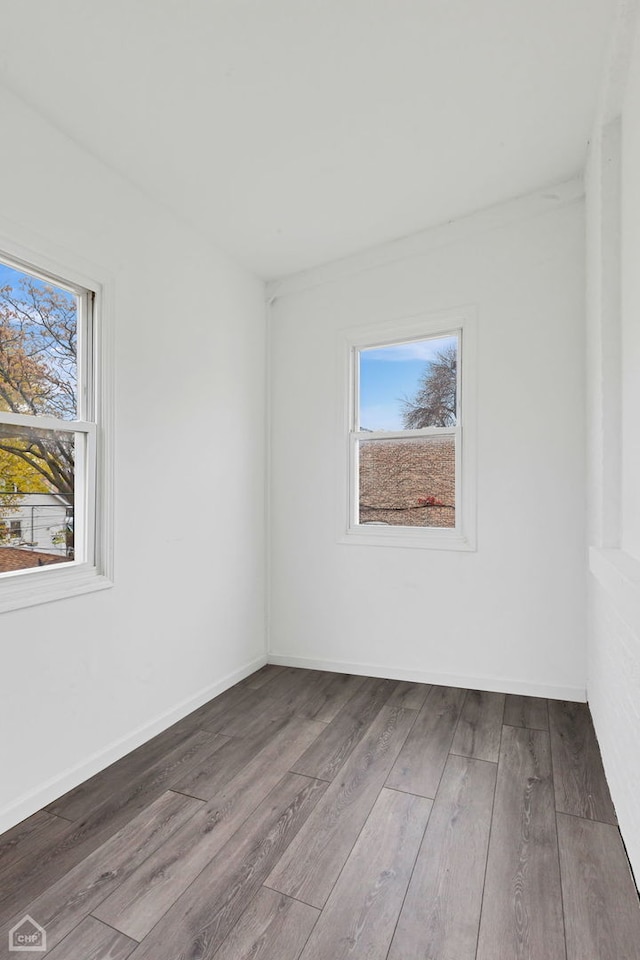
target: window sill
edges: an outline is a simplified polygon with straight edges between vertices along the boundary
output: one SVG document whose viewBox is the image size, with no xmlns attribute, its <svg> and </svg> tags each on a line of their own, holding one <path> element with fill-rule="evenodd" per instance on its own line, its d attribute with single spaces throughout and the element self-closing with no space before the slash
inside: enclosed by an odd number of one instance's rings
<svg viewBox="0 0 640 960">
<path fill-rule="evenodd" d="M 339 543 L 363 546 L 378 546 L 426 549 L 446 551 L 464 551 L 471 552 L 476 550 L 476 544 L 468 537 L 450 530 L 442 530 L 407 527 L 388 528 L 384 530 L 379 527 L 374 528 L 358 527 L 349 530 L 337 539 Z"/>
<path fill-rule="evenodd" d="M 96 568 L 86 564 L 70 565 L 54 570 L 44 568 L 0 575 L 0 613 L 55 601 L 109 588 L 113 585 L 113 581 L 108 577 L 98 572 Z"/>
</svg>

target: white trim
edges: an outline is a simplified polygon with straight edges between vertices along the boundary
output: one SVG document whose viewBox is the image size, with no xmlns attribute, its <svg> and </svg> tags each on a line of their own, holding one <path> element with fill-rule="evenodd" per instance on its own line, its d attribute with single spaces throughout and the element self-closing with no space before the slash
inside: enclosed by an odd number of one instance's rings
<svg viewBox="0 0 640 960">
<path fill-rule="evenodd" d="M 469 539 L 459 534 L 452 528 L 421 528 L 405 526 L 384 527 L 372 524 L 359 526 L 339 535 L 336 541 L 340 544 L 373 547 L 381 547 L 430 549 L 473 552 L 477 547 Z"/>
<path fill-rule="evenodd" d="M 347 662 L 299 657 L 269 653 L 268 662 L 276 665 L 384 678 L 405 681 L 416 682 L 510 694 L 524 695 L 577 702 L 586 702 L 586 689 L 581 687 L 530 682 L 499 677 L 468 676 L 459 674 L 443 674 L 436 671 L 405 669 L 377 664 Z"/>
<path fill-rule="evenodd" d="M 382 439 L 386 440 L 419 438 L 427 436 L 456 436 L 456 426 L 446 427 L 439 427 L 431 426 L 423 428 L 392 431 L 379 431 L 357 430 L 351 432 L 358 435 L 356 439 L 366 441 Z"/>
<path fill-rule="evenodd" d="M 273 488 L 272 473 L 272 430 L 273 410 L 272 395 L 273 345 L 272 335 L 273 323 L 273 306 L 271 301 L 267 300 L 265 315 L 266 319 L 265 344 L 266 360 L 265 383 L 265 535 L 264 555 L 265 561 L 265 577 L 264 581 L 265 595 L 265 623 L 264 636 L 265 654 L 270 650 L 272 617 L 272 585 L 273 581 L 271 556 L 272 552 L 272 492 Z"/>
<path fill-rule="evenodd" d="M 338 448 L 336 452 L 337 510 L 337 542 L 341 544 L 464 551 L 474 551 L 476 547 L 476 431 L 477 405 L 476 401 L 477 311 L 475 305 L 466 305 L 377 323 L 351 327 L 338 331 L 338 369 L 342 371 L 342 389 L 337 421 Z M 357 409 L 358 387 L 357 350 L 455 334 L 458 338 L 459 361 L 458 382 L 458 422 L 455 427 L 395 432 L 362 432 L 353 428 L 359 426 Z M 456 528 L 438 528 L 352 524 L 358 495 L 356 459 L 358 440 L 388 439 L 418 437 L 425 435 L 454 435 L 456 444 Z"/>
<path fill-rule="evenodd" d="M 87 285 L 75 279 L 71 279 L 69 271 L 64 271 L 67 275 L 66 280 L 62 273 L 56 271 L 60 268 L 56 265 L 50 270 L 37 265 L 48 258 L 38 256 L 38 263 L 33 263 L 30 258 L 30 254 L 25 252 L 25 248 L 7 239 L 10 248 L 3 247 L 3 262 L 17 271 L 26 273 L 46 283 L 53 281 L 56 286 L 81 298 L 85 295 Z M 16 256 L 10 250 L 16 250 L 20 251 Z"/>
<path fill-rule="evenodd" d="M 261 656 L 180 702 L 154 719 L 115 741 L 59 774 L 34 788 L 0 810 L 0 833 L 7 830 L 60 797 L 89 778 L 129 753 L 209 701 L 252 674 L 267 663 L 266 654 Z"/>
<path fill-rule="evenodd" d="M 33 429 L 39 429 L 50 430 L 60 432 L 83 432 L 85 433 L 94 428 L 95 424 L 89 421 L 73 420 L 63 420 L 49 416 L 16 414 L 8 411 L 3 411 L 1 415 L 3 422 L 17 426 L 24 426 Z"/>
<path fill-rule="evenodd" d="M 501 202 L 457 219 L 436 225 L 428 229 L 390 242 L 377 245 L 361 253 L 267 283 L 267 297 L 271 300 L 286 297 L 324 284 L 337 282 L 362 273 L 415 257 L 421 257 L 438 248 L 465 241 L 511 224 L 546 214 L 583 199 L 584 191 L 582 176 L 544 186 L 534 192 Z"/>
<path fill-rule="evenodd" d="M 0 613 L 6 612 L 30 606 L 34 606 L 109 588 L 114 585 L 111 579 L 98 573 L 95 567 L 70 561 L 68 564 L 60 563 L 50 566 L 16 571 L 13 575 L 0 583 Z"/>
<path fill-rule="evenodd" d="M 96 364 L 94 368 L 93 400 L 98 428 L 97 434 L 96 469 L 97 479 L 96 490 L 95 555 L 99 563 L 99 574 L 110 582 L 114 582 L 115 468 L 115 280 L 106 276 L 92 287 L 95 291 L 93 333 L 96 355 Z"/>
<path fill-rule="evenodd" d="M 640 16 L 640 0 L 617 0 L 617 7 L 612 28 L 610 32 L 604 60 L 604 67 L 600 85 L 594 128 L 598 130 L 613 120 L 622 112 L 627 85 L 627 80 L 632 60 L 637 18 Z"/>
<path fill-rule="evenodd" d="M 47 417 L 28 417 L 6 413 L 2 419 L 20 425 L 43 426 L 48 429 L 94 433 L 96 446 L 96 489 L 95 516 L 91 510 L 85 520 L 92 525 L 86 546 L 94 542 L 95 565 L 77 562 L 15 572 L 0 577 L 0 613 L 104 589 L 113 586 L 114 547 L 114 459 L 113 455 L 115 396 L 113 297 L 113 281 L 111 277 L 71 251 L 58 247 L 45 238 L 26 232 L 22 226 L 0 218 L 0 246 L 5 260 L 37 276 L 54 281 L 73 292 L 92 291 L 94 300 L 91 332 L 96 359 L 94 374 L 89 385 L 91 396 L 78 398 L 79 410 L 86 415 L 94 414 L 98 425 L 84 421 L 63 421 Z M 80 343 L 79 347 L 84 352 L 91 345 Z"/>
<path fill-rule="evenodd" d="M 93 263 L 78 255 L 75 251 L 52 242 L 47 238 L 26 228 L 21 224 L 0 216 L 0 248 L 7 257 L 19 262 L 29 272 L 38 275 L 38 265 L 44 273 L 44 279 L 53 278 L 63 287 L 77 290 L 99 288 L 106 279 L 104 271 Z"/>
<path fill-rule="evenodd" d="M 601 129 L 591 146 L 587 168 L 588 191 L 586 211 L 587 217 L 587 370 L 588 374 L 587 411 L 590 425 L 588 452 L 589 458 L 589 540 L 600 547 L 617 548 L 620 543 L 622 476 L 622 408 L 621 247 L 621 123 L 619 117 Z"/>
</svg>

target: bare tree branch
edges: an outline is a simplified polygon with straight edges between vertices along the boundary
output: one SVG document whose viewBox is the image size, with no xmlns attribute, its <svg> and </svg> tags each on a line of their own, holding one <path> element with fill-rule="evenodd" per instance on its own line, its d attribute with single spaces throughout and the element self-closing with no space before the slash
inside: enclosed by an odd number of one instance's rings
<svg viewBox="0 0 640 960">
<path fill-rule="evenodd" d="M 77 373 L 77 309 L 75 296 L 24 276 L 18 290 L 9 285 L 0 288 L 0 408 L 19 414 L 48 415 L 69 421 L 76 417 Z M 11 429 L 5 424 L 0 432 L 0 450 L 19 458 L 44 478 L 53 491 L 68 499 L 74 488 L 74 449 L 72 436 L 67 440 L 64 435 L 40 433 L 36 436 L 27 428 Z"/>
<path fill-rule="evenodd" d="M 404 398 L 402 416 L 405 429 L 420 429 L 431 426 L 444 427 L 455 425 L 457 416 L 457 346 L 453 344 L 437 352 L 434 359 L 430 361 L 420 380 L 417 392 L 413 398 Z"/>
</svg>

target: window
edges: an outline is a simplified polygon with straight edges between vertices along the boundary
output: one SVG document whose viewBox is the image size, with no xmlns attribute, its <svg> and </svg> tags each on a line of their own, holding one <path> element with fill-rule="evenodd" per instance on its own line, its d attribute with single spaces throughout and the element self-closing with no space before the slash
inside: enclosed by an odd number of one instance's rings
<svg viewBox="0 0 640 960">
<path fill-rule="evenodd" d="M 346 542 L 465 549 L 474 549 L 473 525 L 472 428 L 470 406 L 472 372 L 469 359 L 473 346 L 473 324 L 469 309 L 455 314 L 384 325 L 348 335 L 348 473 Z"/>
<path fill-rule="evenodd" d="M 96 360 L 100 337 L 97 328 L 99 287 L 67 278 L 8 255 L 0 254 L 0 523 L 5 534 L 0 535 L 0 610 L 41 602 L 109 585 L 105 530 L 105 468 L 99 476 L 98 462 L 104 463 L 105 441 L 98 445 L 98 418 L 105 392 L 97 382 L 98 365 Z"/>
</svg>

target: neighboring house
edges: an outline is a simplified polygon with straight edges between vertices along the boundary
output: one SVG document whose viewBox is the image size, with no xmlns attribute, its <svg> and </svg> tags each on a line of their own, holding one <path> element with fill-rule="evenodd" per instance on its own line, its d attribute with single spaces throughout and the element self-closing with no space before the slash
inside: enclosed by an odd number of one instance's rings
<svg viewBox="0 0 640 960">
<path fill-rule="evenodd" d="M 66 562 L 67 557 L 32 550 L 0 545 L 0 573 L 5 573 L 42 566 Z"/>
<path fill-rule="evenodd" d="M 396 439 L 367 441 L 360 444 L 360 522 L 408 526 L 455 527 L 455 439 L 449 436 L 436 436 L 425 439 Z"/>
<path fill-rule="evenodd" d="M 24 552 L 37 551 L 47 555 L 67 559 L 67 548 L 66 537 L 68 509 L 67 502 L 55 494 L 39 493 L 21 493 L 19 504 L 3 508 L 0 494 L 0 548 L 18 548 Z"/>
</svg>

